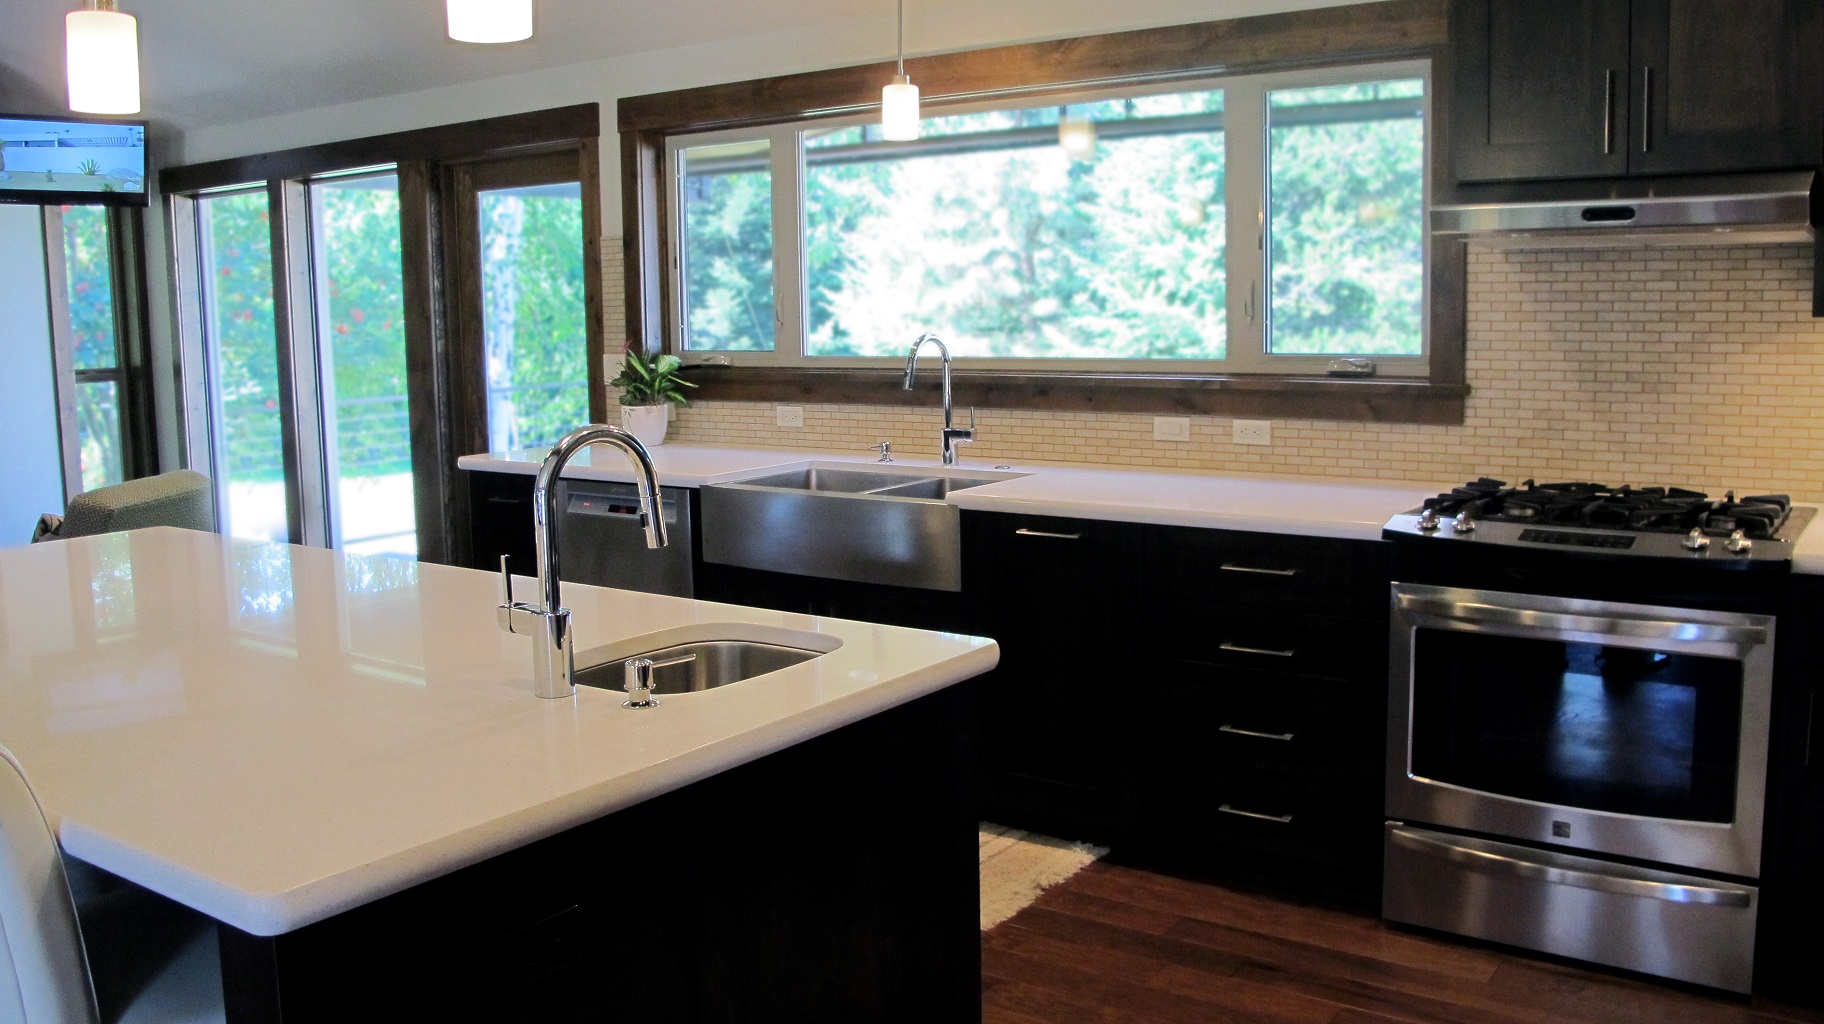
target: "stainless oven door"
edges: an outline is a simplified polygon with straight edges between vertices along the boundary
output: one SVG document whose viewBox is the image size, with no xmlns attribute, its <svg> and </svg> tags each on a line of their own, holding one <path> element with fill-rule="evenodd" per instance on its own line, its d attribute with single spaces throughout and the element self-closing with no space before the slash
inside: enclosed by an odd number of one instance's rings
<svg viewBox="0 0 1824 1024">
<path fill-rule="evenodd" d="M 1393 585 L 1387 810 L 1388 817 L 1749 878 L 1759 875 L 1773 659 L 1774 618 L 1766 616 L 1405 584 Z"/>
</svg>

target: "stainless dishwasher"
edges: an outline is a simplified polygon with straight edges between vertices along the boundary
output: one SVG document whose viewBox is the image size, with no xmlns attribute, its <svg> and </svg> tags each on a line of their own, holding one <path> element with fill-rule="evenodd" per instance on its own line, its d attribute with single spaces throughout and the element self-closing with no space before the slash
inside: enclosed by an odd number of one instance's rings
<svg viewBox="0 0 1824 1024">
<path fill-rule="evenodd" d="M 640 522 L 637 492 L 633 484 L 563 479 L 559 480 L 559 549 L 563 580 L 682 597 L 693 597 L 692 555 L 694 542 L 689 490 L 682 488 L 660 488 L 660 500 L 669 532 L 669 545 L 656 550 L 647 548 Z"/>
</svg>

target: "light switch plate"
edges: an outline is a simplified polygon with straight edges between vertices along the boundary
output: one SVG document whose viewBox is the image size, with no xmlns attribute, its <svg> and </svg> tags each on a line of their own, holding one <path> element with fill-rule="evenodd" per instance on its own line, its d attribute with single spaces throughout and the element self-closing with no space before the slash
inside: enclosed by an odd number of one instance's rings
<svg viewBox="0 0 1824 1024">
<path fill-rule="evenodd" d="M 1272 421 L 1235 419 L 1232 423 L 1232 442 L 1239 445 L 1269 446 L 1272 444 Z"/>
<path fill-rule="evenodd" d="M 786 406 L 777 406 L 776 411 L 776 424 L 781 427 L 794 428 L 802 428 L 804 424 L 804 416 L 802 407 Z"/>
<path fill-rule="evenodd" d="M 1179 417 L 1154 417 L 1154 439 L 1159 441 L 1188 442 L 1191 438 L 1189 418 Z"/>
</svg>

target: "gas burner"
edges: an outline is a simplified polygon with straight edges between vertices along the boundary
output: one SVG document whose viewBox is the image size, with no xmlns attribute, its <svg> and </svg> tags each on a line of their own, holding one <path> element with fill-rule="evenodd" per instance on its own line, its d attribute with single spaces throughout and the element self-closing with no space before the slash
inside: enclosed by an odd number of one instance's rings
<svg viewBox="0 0 1824 1024">
<path fill-rule="evenodd" d="M 1644 533 L 1667 533 L 1730 537 L 1738 531 L 1747 539 L 1774 539 L 1791 514 L 1791 499 L 1786 495 L 1762 495 L 1737 498 L 1732 490 L 1718 501 L 1701 492 L 1673 487 L 1612 487 L 1592 482 L 1540 483 L 1530 479 L 1514 488 L 1502 481 L 1485 477 L 1425 501 L 1422 508 L 1448 518 L 1466 513 L 1472 520 L 1600 529 Z"/>
</svg>

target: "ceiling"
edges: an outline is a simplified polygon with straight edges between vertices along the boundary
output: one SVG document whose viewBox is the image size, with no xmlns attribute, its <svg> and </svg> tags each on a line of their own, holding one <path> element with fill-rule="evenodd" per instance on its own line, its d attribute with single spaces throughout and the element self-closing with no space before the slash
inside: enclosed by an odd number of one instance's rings
<svg viewBox="0 0 1824 1024">
<path fill-rule="evenodd" d="M 615 57 L 767 34 L 829 28 L 847 21 L 869 35 L 884 58 L 892 45 L 893 5 L 886 0 L 537 0 L 538 34 L 526 43 L 491 46 L 461 45 L 445 39 L 440 0 L 238 0 L 120 0 L 121 9 L 140 18 L 144 117 L 184 130 Z M 6 0 L 5 31 L 0 34 L 0 109 L 19 113 L 64 111 L 62 15 L 80 6 L 79 0 Z M 1050 35 L 1078 34 L 1071 27 L 1096 23 L 1124 27 L 1210 19 L 1274 9 L 1325 5 L 1339 0 L 1046 0 L 1043 23 L 1063 29 Z M 918 25 L 958 19 L 984 26 L 1023 24 L 1029 35 L 1035 0 L 910 0 L 907 35 L 919 39 Z"/>
<path fill-rule="evenodd" d="M 640 52 L 742 37 L 878 11 L 884 33 L 891 33 L 891 8 L 876 0 L 664 0 L 657 2 L 542 0 L 537 4 L 538 30 L 532 41 L 498 46 L 459 45 L 446 39 L 439 0 L 238 0 L 121 0 L 120 8 L 140 19 L 144 116 L 184 127 L 222 123 Z M 79 0 L 6 0 L 6 31 L 0 34 L 0 106 L 19 113 L 35 107 L 52 114 L 63 110 L 63 14 L 80 6 Z"/>
</svg>

